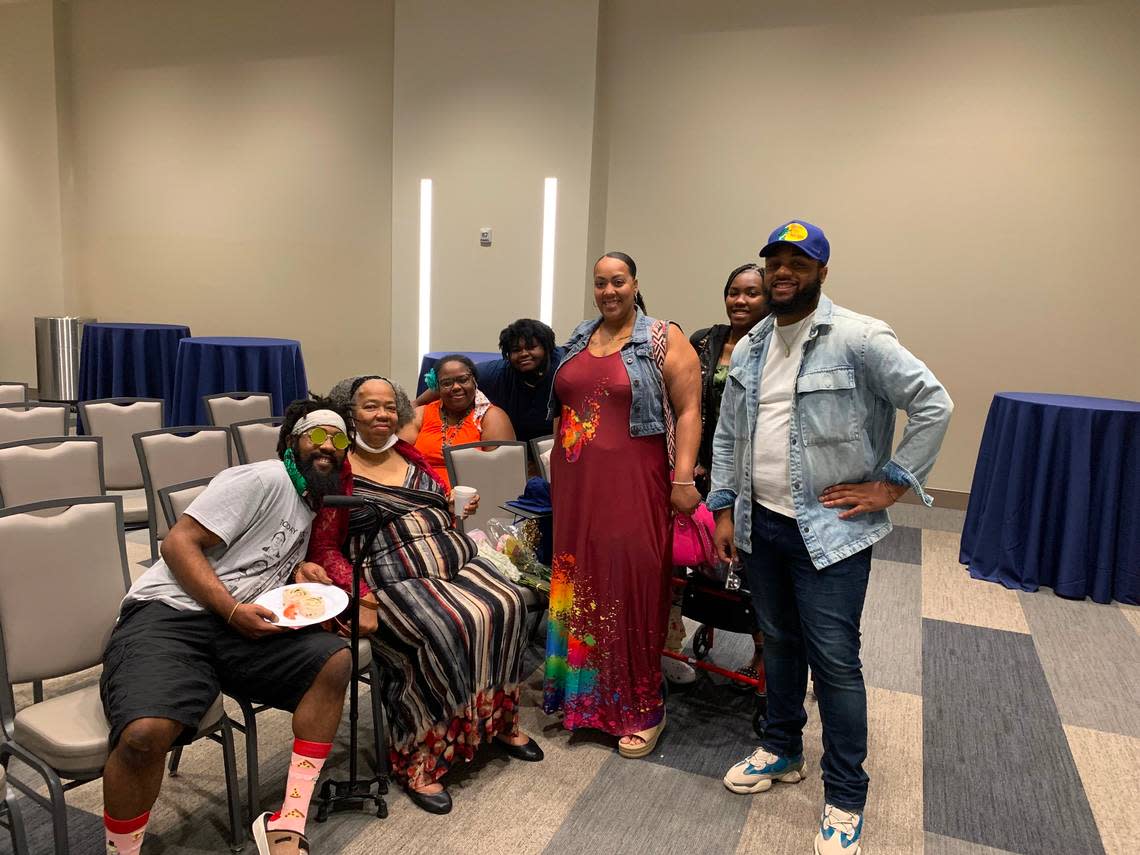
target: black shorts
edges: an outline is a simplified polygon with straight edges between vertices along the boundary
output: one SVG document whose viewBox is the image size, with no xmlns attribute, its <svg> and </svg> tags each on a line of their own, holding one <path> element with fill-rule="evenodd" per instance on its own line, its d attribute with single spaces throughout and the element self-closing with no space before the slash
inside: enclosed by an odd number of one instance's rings
<svg viewBox="0 0 1140 855">
<path fill-rule="evenodd" d="M 159 601 L 126 605 L 105 650 L 100 687 L 104 711 L 111 726 L 110 747 L 114 749 L 125 727 L 137 718 L 162 717 L 185 725 L 176 745 L 192 741 L 202 717 L 221 691 L 236 698 L 293 712 L 330 656 L 349 645 L 345 639 L 314 626 L 253 641 L 237 633 L 211 612 L 177 610 Z"/>
</svg>

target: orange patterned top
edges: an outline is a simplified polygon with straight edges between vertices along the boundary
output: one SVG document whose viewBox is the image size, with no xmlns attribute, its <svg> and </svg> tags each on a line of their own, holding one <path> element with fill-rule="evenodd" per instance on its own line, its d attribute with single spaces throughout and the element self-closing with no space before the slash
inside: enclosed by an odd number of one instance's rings
<svg viewBox="0 0 1140 855">
<path fill-rule="evenodd" d="M 444 425 L 441 418 L 441 401 L 435 401 L 425 406 L 421 428 L 415 446 L 427 460 L 450 493 L 451 486 L 444 461 L 443 451 L 444 445 L 453 446 L 482 440 L 482 413 L 478 406 L 466 415 L 458 425 Z"/>
</svg>

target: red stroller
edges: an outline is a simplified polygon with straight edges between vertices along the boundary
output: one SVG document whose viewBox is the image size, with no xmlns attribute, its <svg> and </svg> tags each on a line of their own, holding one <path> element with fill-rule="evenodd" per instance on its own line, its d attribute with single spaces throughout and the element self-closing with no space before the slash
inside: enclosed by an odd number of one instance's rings
<svg viewBox="0 0 1140 855">
<path fill-rule="evenodd" d="M 701 624 L 693 637 L 692 645 L 695 658 L 667 650 L 661 651 L 664 656 L 686 663 L 695 669 L 718 674 L 754 690 L 754 707 L 752 726 L 757 735 L 762 735 L 766 719 L 767 706 L 765 673 L 761 662 L 756 679 L 721 667 L 706 660 L 713 647 L 716 630 L 752 635 L 756 630 L 756 621 L 750 593 L 741 587 L 729 587 L 724 577 L 718 577 L 716 569 L 706 568 L 683 568 L 684 577 L 674 577 L 673 584 L 675 589 L 681 589 L 681 611 L 683 616 Z"/>
</svg>

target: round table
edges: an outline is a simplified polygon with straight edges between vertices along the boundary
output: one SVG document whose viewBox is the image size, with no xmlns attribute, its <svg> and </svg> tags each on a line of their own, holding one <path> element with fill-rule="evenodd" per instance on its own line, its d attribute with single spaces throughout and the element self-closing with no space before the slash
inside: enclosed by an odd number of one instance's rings
<svg viewBox="0 0 1140 855">
<path fill-rule="evenodd" d="M 477 365 L 481 363 L 502 358 L 502 354 L 498 352 L 452 351 L 433 351 L 425 354 L 422 360 L 417 382 L 416 398 L 427 389 L 424 377 L 438 362 L 442 357 L 456 353 L 466 356 Z"/>
<path fill-rule="evenodd" d="M 91 322 L 85 325 L 81 344 L 78 389 L 78 400 L 83 401 L 112 397 L 138 397 L 167 398 L 172 388 L 179 342 L 190 335 L 189 326 L 170 324 Z"/>
<path fill-rule="evenodd" d="M 273 415 L 282 416 L 286 406 L 295 399 L 308 397 L 308 387 L 300 343 L 291 339 L 253 337 L 187 337 L 179 343 L 172 395 L 167 401 L 167 421 L 170 426 L 207 424 L 202 397 L 210 394 L 241 391 L 271 393 Z"/>
<path fill-rule="evenodd" d="M 999 582 L 1010 588 L 1031 591 L 1046 585 L 1063 597 L 1140 604 L 1140 402 L 1042 393 L 1000 393 L 993 398 L 981 441 L 961 543 L 960 558 L 974 578 Z"/>
</svg>

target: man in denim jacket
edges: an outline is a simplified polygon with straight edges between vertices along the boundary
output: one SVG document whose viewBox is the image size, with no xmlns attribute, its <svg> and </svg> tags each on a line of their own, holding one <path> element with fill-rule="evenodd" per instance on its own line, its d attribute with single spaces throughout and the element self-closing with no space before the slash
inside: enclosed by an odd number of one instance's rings
<svg viewBox="0 0 1140 855">
<path fill-rule="evenodd" d="M 799 782 L 804 776 L 802 733 L 807 717 L 803 707 L 810 664 L 823 725 L 825 804 L 814 846 L 817 855 L 858 855 L 868 780 L 862 766 L 867 745 L 866 696 L 861 668 L 859 628 L 871 563 L 871 546 L 892 530 L 886 509 L 910 488 L 928 505 L 933 503 L 923 488 L 948 426 L 953 402 L 930 369 L 902 346 L 886 323 L 837 306 L 820 292 L 828 271 L 829 243 L 818 226 L 795 220 L 775 230 L 760 255 L 765 258 L 764 286 L 772 312 L 734 349 L 714 440 L 709 507 L 717 515 L 716 543 L 723 559 L 742 558 L 765 642 L 764 652 L 768 697 L 768 725 L 759 749 L 728 771 L 723 783 L 737 793 L 760 793 L 776 782 Z M 896 409 L 909 415 L 902 441 L 892 456 Z"/>
</svg>

